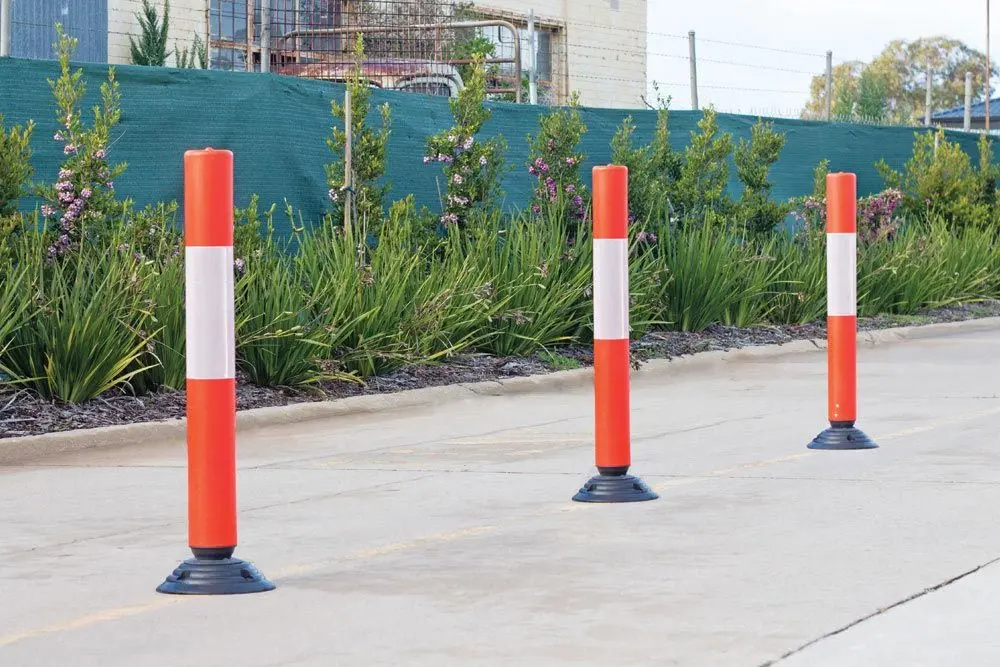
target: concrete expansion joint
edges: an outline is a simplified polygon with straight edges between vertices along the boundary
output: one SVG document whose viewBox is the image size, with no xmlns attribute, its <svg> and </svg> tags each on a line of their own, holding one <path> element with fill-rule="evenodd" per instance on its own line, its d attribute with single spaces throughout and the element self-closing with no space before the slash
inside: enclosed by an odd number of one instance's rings
<svg viewBox="0 0 1000 667">
<path fill-rule="evenodd" d="M 932 586 L 924 589 L 884 607 L 880 608 L 845 625 L 808 642 L 792 650 L 773 660 L 762 663 L 757 667 L 771 667 L 779 664 L 789 658 L 827 639 L 835 636 L 901 606 L 934 592 L 945 588 L 959 581 L 984 569 L 1000 562 L 1000 557 L 996 557 L 988 561 Z"/>
</svg>

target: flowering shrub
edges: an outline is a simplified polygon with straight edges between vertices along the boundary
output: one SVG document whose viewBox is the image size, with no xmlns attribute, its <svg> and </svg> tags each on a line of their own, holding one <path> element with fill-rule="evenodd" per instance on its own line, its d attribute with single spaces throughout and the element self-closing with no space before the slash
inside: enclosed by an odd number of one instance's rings
<svg viewBox="0 0 1000 667">
<path fill-rule="evenodd" d="M 530 150 L 527 171 L 536 179 L 531 208 L 535 214 L 541 213 L 543 206 L 550 210 L 552 204 L 557 204 L 560 211 L 572 220 L 579 222 L 585 218 L 588 201 L 588 193 L 580 178 L 580 166 L 586 155 L 578 151 L 578 144 L 587 129 L 580 116 L 578 93 L 573 93 L 568 108 L 555 110 L 540 117 L 540 131 L 537 137 L 528 136 Z"/>
<path fill-rule="evenodd" d="M 57 240 L 47 249 L 50 256 L 60 256 L 79 247 L 89 223 L 101 223 L 110 216 L 117 217 L 125 211 L 125 205 L 115 198 L 113 181 L 127 168 L 124 163 L 110 167 L 107 156 L 111 131 L 120 118 L 120 95 L 113 68 L 109 68 L 108 79 L 101 87 L 102 105 L 93 108 L 94 120 L 91 129 L 85 127 L 79 106 L 86 88 L 81 81 L 82 71 L 70 72 L 70 58 L 77 45 L 77 40 L 64 34 L 61 25 L 56 24 L 58 40 L 55 45 L 62 73 L 56 81 L 48 80 L 57 102 L 58 130 L 52 139 L 63 144 L 64 161 L 54 185 L 40 187 L 38 193 L 46 202 L 41 209 L 43 218 L 52 231 L 57 233 Z M 92 229 L 90 233 L 99 234 L 99 229 Z"/>
<path fill-rule="evenodd" d="M 367 229 L 377 234 L 384 216 L 383 204 L 389 185 L 378 181 L 384 176 L 386 164 L 386 154 L 391 122 L 388 104 L 380 105 L 381 127 L 377 130 L 367 124 L 366 120 L 370 110 L 370 88 L 360 75 L 360 64 L 364 57 L 363 38 L 359 32 L 354 50 L 355 70 L 346 83 L 351 96 L 352 160 L 352 183 L 354 210 L 357 219 L 366 224 Z M 329 215 L 338 224 L 342 223 L 346 193 L 344 156 L 346 145 L 346 134 L 343 127 L 346 116 L 344 105 L 335 100 L 331 104 L 332 115 L 341 121 L 332 128 L 332 136 L 326 140 L 328 147 L 337 157 L 334 162 L 325 166 L 328 189 L 327 195 L 332 209 Z"/>
<path fill-rule="evenodd" d="M 456 98 L 449 100 L 454 122 L 453 126 L 428 138 L 423 163 L 442 163 L 445 180 L 445 192 L 440 220 L 442 226 L 458 225 L 464 229 L 471 210 L 491 208 L 499 194 L 500 181 L 504 165 L 505 142 L 501 136 L 478 142 L 475 137 L 492 114 L 484 105 L 486 90 L 482 58 L 476 55 L 469 80 Z"/>
<path fill-rule="evenodd" d="M 900 226 L 896 213 L 903 200 L 903 194 L 899 189 L 889 188 L 877 194 L 868 196 L 859 200 L 857 206 L 857 232 L 859 241 L 866 243 L 871 243 L 879 241 L 891 241 L 896 235 Z"/>
</svg>

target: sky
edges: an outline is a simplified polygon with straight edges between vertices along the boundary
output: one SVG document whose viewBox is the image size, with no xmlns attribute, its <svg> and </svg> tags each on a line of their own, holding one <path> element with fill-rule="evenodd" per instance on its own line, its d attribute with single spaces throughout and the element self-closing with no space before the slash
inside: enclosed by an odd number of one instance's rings
<svg viewBox="0 0 1000 667">
<path fill-rule="evenodd" d="M 689 109 L 691 104 L 687 31 L 695 30 L 699 106 L 714 104 L 718 111 L 796 117 L 808 99 L 811 76 L 824 73 L 826 50 L 832 50 L 834 65 L 847 60 L 871 61 L 894 38 L 909 40 L 940 35 L 959 39 L 984 53 L 986 44 L 986 0 L 839 0 L 832 2 L 821 0 L 648 0 L 647 75 L 650 96 L 653 82 L 658 82 L 661 95 L 671 96 L 671 109 Z M 991 6 L 991 58 L 1000 62 L 996 41 L 996 16 L 1000 11 L 1000 1 L 994 0 Z"/>
</svg>

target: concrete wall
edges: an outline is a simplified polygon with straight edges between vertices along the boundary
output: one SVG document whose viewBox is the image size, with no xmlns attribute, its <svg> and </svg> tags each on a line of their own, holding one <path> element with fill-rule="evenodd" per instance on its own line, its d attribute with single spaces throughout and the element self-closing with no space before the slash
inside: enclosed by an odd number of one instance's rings
<svg viewBox="0 0 1000 667">
<path fill-rule="evenodd" d="M 209 0 L 170 0 L 167 66 L 175 66 L 174 48 L 190 50 L 196 32 L 204 42 L 206 38 L 206 13 Z M 135 16 L 142 11 L 142 0 L 108 0 L 108 62 L 112 64 L 131 64 L 129 35 L 137 40 L 141 33 L 139 23 Z M 162 18 L 163 0 L 152 0 L 158 14 Z"/>
<path fill-rule="evenodd" d="M 646 56 L 647 0 L 485 0 L 475 5 L 485 11 L 495 9 L 499 13 L 524 16 L 533 8 L 539 22 L 559 24 L 562 28 L 552 45 L 553 70 L 562 79 L 559 89 L 561 102 L 565 100 L 566 91 L 579 91 L 582 104 L 597 107 L 633 107 L 642 105 L 641 97 L 646 91 Z"/>
</svg>

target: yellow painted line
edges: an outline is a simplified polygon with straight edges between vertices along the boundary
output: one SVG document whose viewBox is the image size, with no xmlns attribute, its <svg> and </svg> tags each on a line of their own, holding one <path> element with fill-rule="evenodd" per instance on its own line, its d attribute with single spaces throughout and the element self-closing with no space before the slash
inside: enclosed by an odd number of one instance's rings
<svg viewBox="0 0 1000 667">
<path fill-rule="evenodd" d="M 943 427 L 967 422 L 995 415 L 1000 414 L 1000 405 L 991 409 L 969 413 L 950 418 L 941 419 L 932 421 L 926 424 L 905 429 L 893 433 L 878 435 L 873 438 L 876 443 L 882 440 L 888 440 L 931 431 Z"/>
<path fill-rule="evenodd" d="M 35 629 L 0 637 L 0 647 L 7 646 L 24 640 L 67 631 L 79 629 L 105 622 L 115 621 L 164 608 L 179 602 L 180 598 L 164 598 L 145 604 L 120 607 L 97 612 L 63 622 L 50 625 Z"/>
</svg>

